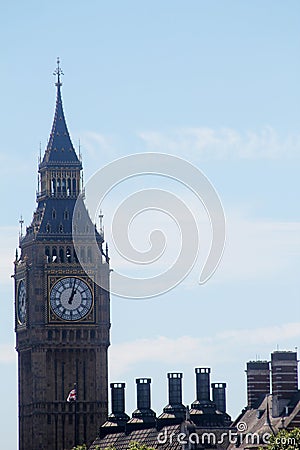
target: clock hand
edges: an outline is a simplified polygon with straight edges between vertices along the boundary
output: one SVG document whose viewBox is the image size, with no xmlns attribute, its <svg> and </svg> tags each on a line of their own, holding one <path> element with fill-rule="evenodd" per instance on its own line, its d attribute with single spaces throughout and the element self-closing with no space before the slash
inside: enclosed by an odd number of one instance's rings
<svg viewBox="0 0 300 450">
<path fill-rule="evenodd" d="M 75 278 L 74 283 L 72 289 L 72 291 L 70 297 L 68 301 L 69 304 L 72 304 L 74 296 L 76 293 L 77 292 L 75 288 L 76 279 Z"/>
</svg>

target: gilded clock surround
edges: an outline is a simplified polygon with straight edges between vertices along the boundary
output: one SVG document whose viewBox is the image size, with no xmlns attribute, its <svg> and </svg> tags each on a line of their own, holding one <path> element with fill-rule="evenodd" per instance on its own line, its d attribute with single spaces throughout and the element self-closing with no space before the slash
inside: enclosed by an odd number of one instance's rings
<svg viewBox="0 0 300 450">
<path fill-rule="evenodd" d="M 94 285 L 93 281 L 90 277 L 86 276 L 77 276 L 79 275 L 74 273 L 63 276 L 59 275 L 53 275 L 48 276 L 48 320 L 50 324 L 64 323 L 69 324 L 73 324 L 80 323 L 78 324 L 89 323 L 93 323 L 95 320 L 95 315 L 94 292 Z M 58 281 L 68 278 L 75 278 L 81 280 L 86 284 L 87 284 L 91 292 L 92 296 L 92 303 L 88 313 L 83 317 L 79 319 L 70 321 L 64 319 L 57 316 L 53 310 L 50 303 L 51 293 L 52 290 Z"/>
</svg>

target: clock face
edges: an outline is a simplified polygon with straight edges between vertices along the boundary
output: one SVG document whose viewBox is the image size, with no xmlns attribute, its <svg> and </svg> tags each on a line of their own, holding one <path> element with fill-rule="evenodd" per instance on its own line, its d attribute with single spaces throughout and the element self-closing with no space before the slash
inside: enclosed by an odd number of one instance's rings
<svg viewBox="0 0 300 450">
<path fill-rule="evenodd" d="M 19 324 L 23 325 L 25 323 L 26 315 L 26 287 L 23 279 L 19 283 L 17 293 L 17 317 Z"/>
<path fill-rule="evenodd" d="M 91 289 L 85 281 L 79 278 L 73 277 L 67 277 L 61 279 L 55 283 L 51 290 L 50 297 L 50 305 L 52 310 L 56 316 L 64 320 L 71 321 L 76 321 L 85 317 L 89 312 L 92 306 L 93 300 Z"/>
</svg>

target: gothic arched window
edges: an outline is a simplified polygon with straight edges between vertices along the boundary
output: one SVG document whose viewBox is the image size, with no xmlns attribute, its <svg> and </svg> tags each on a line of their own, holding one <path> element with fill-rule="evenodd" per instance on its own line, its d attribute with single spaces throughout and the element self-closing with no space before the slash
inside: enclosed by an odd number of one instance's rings
<svg viewBox="0 0 300 450">
<path fill-rule="evenodd" d="M 50 261 L 50 251 L 49 247 L 46 247 L 45 250 L 45 254 L 47 263 L 51 262 Z"/>
<path fill-rule="evenodd" d="M 53 247 L 52 250 L 52 262 L 56 262 L 57 260 L 57 251 L 56 247 Z"/>
<path fill-rule="evenodd" d="M 67 180 L 67 196 L 70 196 L 71 194 L 71 180 L 69 177 Z"/>
<path fill-rule="evenodd" d="M 66 259 L 68 263 L 71 263 L 71 251 L 69 247 L 67 247 L 66 252 Z"/>
<path fill-rule="evenodd" d="M 56 179 L 54 178 L 52 178 L 51 185 L 51 194 L 53 197 L 56 193 Z"/>
<path fill-rule="evenodd" d="M 57 192 L 60 193 L 61 193 L 61 181 L 59 177 L 57 180 Z"/>
<path fill-rule="evenodd" d="M 61 247 L 59 250 L 59 259 L 61 263 L 64 263 L 64 249 Z"/>
<path fill-rule="evenodd" d="M 76 184 L 76 180 L 74 177 L 72 181 L 73 186 L 72 187 L 73 195 L 77 193 Z"/>
</svg>

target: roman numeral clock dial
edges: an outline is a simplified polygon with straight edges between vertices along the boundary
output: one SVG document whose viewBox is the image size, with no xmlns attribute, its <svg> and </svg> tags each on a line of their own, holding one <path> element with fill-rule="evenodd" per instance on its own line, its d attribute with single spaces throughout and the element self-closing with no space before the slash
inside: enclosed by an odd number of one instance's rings
<svg viewBox="0 0 300 450">
<path fill-rule="evenodd" d="M 21 280 L 18 285 L 17 294 L 17 314 L 18 322 L 20 325 L 24 325 L 26 320 L 26 288 L 24 280 Z"/>
<path fill-rule="evenodd" d="M 51 310 L 57 318 L 67 321 L 77 321 L 86 317 L 92 308 L 93 302 L 93 297 L 91 289 L 87 283 L 83 279 L 75 277 L 65 277 L 56 282 L 51 289 L 50 294 L 50 306 Z"/>
</svg>

